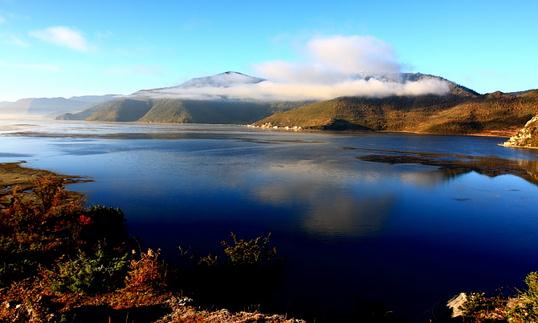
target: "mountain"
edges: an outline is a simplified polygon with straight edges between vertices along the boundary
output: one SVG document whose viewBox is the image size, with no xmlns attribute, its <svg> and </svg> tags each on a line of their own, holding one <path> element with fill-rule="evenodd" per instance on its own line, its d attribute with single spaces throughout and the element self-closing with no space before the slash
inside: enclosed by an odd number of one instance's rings
<svg viewBox="0 0 538 323">
<path fill-rule="evenodd" d="M 482 95 L 466 87 L 434 75 L 415 73 L 403 73 L 398 76 L 400 82 L 416 81 L 435 79 L 448 83 L 449 92 L 444 95 L 391 96 L 379 98 L 365 97 L 342 97 L 316 102 L 281 102 L 242 100 L 210 95 L 212 88 L 223 88 L 246 84 L 257 84 L 265 80 L 236 72 L 227 72 L 211 76 L 192 79 L 178 86 L 138 91 L 129 96 L 100 103 L 78 113 L 65 114 L 59 118 L 68 119 L 96 121 L 182 123 L 220 123 L 237 124 L 252 123 L 257 126 L 300 127 L 304 129 L 339 130 L 403 131 L 421 133 L 450 134 L 483 134 L 504 135 L 513 134 L 525 124 L 530 118 L 538 113 L 538 90 L 509 93 L 495 92 Z"/>
<path fill-rule="evenodd" d="M 256 126 L 299 127 L 306 129 L 335 130 L 351 130 L 402 131 L 422 133 L 451 134 L 470 134 L 474 133 L 506 135 L 515 131 L 522 126 L 533 116 L 538 113 L 538 91 L 527 91 L 509 94 L 498 92 L 482 95 L 472 90 L 452 82 L 448 81 L 450 93 L 443 96 L 430 95 L 414 96 L 392 96 L 383 98 L 343 97 L 304 105 L 288 111 L 280 112 L 256 122 Z M 422 74 L 402 74 L 403 80 L 417 80 L 428 77 L 432 78 L 445 79 L 430 75 Z"/>
<path fill-rule="evenodd" d="M 129 96 L 95 105 L 90 108 L 78 113 L 70 113 L 62 115 L 57 119 L 100 121 L 133 122 L 131 121 L 166 123 L 199 123 L 222 124 L 240 124 L 251 123 L 271 115 L 276 112 L 292 108 L 305 103 L 303 102 L 267 102 L 248 100 L 231 99 L 224 97 L 202 94 L 191 95 L 189 91 L 202 89 L 223 88 L 246 84 L 255 84 L 265 81 L 263 79 L 236 72 L 226 72 L 206 77 L 194 78 L 177 86 L 137 91 Z"/>
<path fill-rule="evenodd" d="M 117 95 L 105 95 L 101 96 L 82 96 L 67 98 L 58 97 L 56 98 L 29 98 L 21 99 L 15 102 L 4 102 L 0 103 L 0 115 L 32 116 L 47 117 L 54 117 L 60 114 L 83 110 L 97 103 L 111 100 L 119 96 Z"/>
<path fill-rule="evenodd" d="M 534 148 L 538 149 L 538 115 L 537 115 L 530 120 L 529 120 L 521 130 L 519 130 L 517 134 L 513 136 L 507 141 L 503 145 L 507 147 L 524 148 Z"/>
<path fill-rule="evenodd" d="M 167 87 L 154 89 L 142 90 L 134 93 L 133 95 L 138 96 L 163 97 L 172 95 L 175 96 L 191 89 L 214 88 L 226 88 L 239 85 L 250 84 L 256 84 L 265 81 L 264 79 L 247 75 L 239 72 L 227 71 L 227 72 L 205 77 L 193 78 L 177 86 Z"/>
</svg>

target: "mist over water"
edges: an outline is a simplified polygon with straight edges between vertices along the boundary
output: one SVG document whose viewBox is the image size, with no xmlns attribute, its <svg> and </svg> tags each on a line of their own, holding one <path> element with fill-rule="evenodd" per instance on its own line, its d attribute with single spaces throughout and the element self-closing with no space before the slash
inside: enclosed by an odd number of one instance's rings
<svg viewBox="0 0 538 323">
<path fill-rule="evenodd" d="M 522 165 L 533 165 L 538 159 L 537 152 L 507 149 L 497 146 L 504 139 L 455 136 L 421 136 L 371 133 L 348 135 L 324 133 L 294 133 L 265 131 L 236 126 L 119 124 L 63 122 L 1 122 L 0 127 L 0 162 L 25 160 L 30 167 L 44 168 L 66 174 L 90 176 L 95 182 L 72 185 L 71 189 L 87 193 L 89 202 L 121 207 L 125 211 L 129 228 L 145 245 L 162 247 L 166 255 L 174 255 L 179 244 L 204 253 L 212 250 L 233 231 L 244 238 L 272 232 L 273 241 L 286 263 L 281 283 L 271 291 L 272 301 L 261 305 L 262 310 L 317 317 L 330 313 L 349 315 L 364 301 L 378 302 L 412 319 L 419 317 L 437 303 L 462 291 L 518 286 L 527 272 L 535 270 L 538 238 L 538 214 L 534 206 L 538 201 L 538 187 L 525 179 L 508 174 L 490 177 L 470 171 L 451 174 L 434 166 L 414 164 L 393 164 L 363 161 L 356 158 L 373 153 L 389 154 L 399 151 L 457 154 L 525 161 Z"/>
</svg>

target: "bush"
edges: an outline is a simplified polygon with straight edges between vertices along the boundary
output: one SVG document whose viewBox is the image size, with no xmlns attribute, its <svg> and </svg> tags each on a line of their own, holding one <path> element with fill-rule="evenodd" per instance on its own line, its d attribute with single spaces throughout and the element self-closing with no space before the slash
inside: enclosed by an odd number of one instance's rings
<svg viewBox="0 0 538 323">
<path fill-rule="evenodd" d="M 33 191 L 41 208 L 41 212 L 45 213 L 50 210 L 59 206 L 64 203 L 67 197 L 67 193 L 64 186 L 64 180 L 60 177 L 52 175 L 48 175 L 46 176 L 38 177 L 34 182 L 34 186 Z"/>
<path fill-rule="evenodd" d="M 222 241 L 222 245 L 224 249 L 224 253 L 228 258 L 231 264 L 236 265 L 261 265 L 269 263 L 273 261 L 277 254 L 276 247 L 271 247 L 270 240 L 271 235 L 270 233 L 265 237 L 258 237 L 250 240 L 238 239 L 234 233 L 231 233 L 231 244 L 227 241 Z"/>
<path fill-rule="evenodd" d="M 121 287 L 122 283 L 128 268 L 128 259 L 127 254 L 120 257 L 108 255 L 100 244 L 94 255 L 89 256 L 83 252 L 79 252 L 76 258 L 58 262 L 56 267 L 57 271 L 46 271 L 48 277 L 51 283 L 51 290 L 59 292 L 72 292 L 86 294 L 92 294 L 110 291 Z"/>
<path fill-rule="evenodd" d="M 154 251 L 149 248 L 147 252 L 142 252 L 140 260 L 132 260 L 126 281 L 126 287 L 134 289 L 154 289 L 166 287 L 166 268 L 163 261 L 160 258 L 160 250 Z"/>
<path fill-rule="evenodd" d="M 538 322 L 538 272 L 531 272 L 526 276 L 525 281 L 527 286 L 527 290 L 520 292 L 520 293 L 516 300 L 512 302 L 513 305 L 508 307 L 508 317 L 511 322 Z"/>
<path fill-rule="evenodd" d="M 502 297 L 498 296 L 488 297 L 485 293 L 479 292 L 472 292 L 467 295 L 467 299 L 465 303 L 462 308 L 463 316 L 473 322 L 480 322 L 484 320 L 502 319 L 503 315 L 503 311 L 506 301 Z"/>
<path fill-rule="evenodd" d="M 516 296 L 507 298 L 500 296 L 489 297 L 484 293 L 471 293 L 467 296 L 467 300 L 462 309 L 465 318 L 474 322 L 496 321 L 521 322 L 538 322 L 538 272 L 531 272 L 526 276 L 525 281 L 527 286 L 526 290 L 520 291 Z"/>
</svg>

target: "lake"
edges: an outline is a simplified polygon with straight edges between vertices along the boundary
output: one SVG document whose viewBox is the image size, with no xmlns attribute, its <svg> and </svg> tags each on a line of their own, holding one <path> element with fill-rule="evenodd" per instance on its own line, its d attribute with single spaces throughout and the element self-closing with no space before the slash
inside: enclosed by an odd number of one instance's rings
<svg viewBox="0 0 538 323">
<path fill-rule="evenodd" d="M 383 133 L 364 133 L 350 134 L 266 131 L 239 126 L 209 125 L 160 125 L 69 122 L 21 122 L 1 121 L 0 126 L 0 162 L 24 160 L 31 167 L 47 169 L 66 174 L 89 176 L 94 182 L 71 185 L 71 189 L 87 193 L 88 202 L 120 207 L 124 210 L 130 230 L 146 246 L 158 246 L 168 255 L 174 254 L 179 244 L 204 253 L 218 248 L 220 242 L 234 232 L 245 239 L 272 232 L 272 240 L 284 261 L 283 275 L 271 294 L 271 300 L 260 309 L 312 318 L 338 312 L 342 320 L 348 319 L 362 302 L 378 302 L 413 321 L 422 317 L 448 298 L 462 291 L 520 287 L 525 274 L 538 268 L 538 187 L 528 179 L 538 175 L 538 152 L 510 149 L 497 146 L 505 139 L 461 136 L 425 136 Z M 473 168 L 463 169 L 416 163 L 391 163 L 360 160 L 360 156 L 403 154 L 407 152 L 434 154 L 441 160 L 464 156 L 490 157 L 515 162 L 529 175 L 525 178 L 507 173 L 488 176 Z"/>
</svg>

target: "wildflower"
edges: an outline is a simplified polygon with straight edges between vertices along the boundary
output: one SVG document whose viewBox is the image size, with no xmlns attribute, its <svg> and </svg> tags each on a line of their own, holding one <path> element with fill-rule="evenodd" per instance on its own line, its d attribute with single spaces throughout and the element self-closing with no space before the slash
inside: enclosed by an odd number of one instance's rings
<svg viewBox="0 0 538 323">
<path fill-rule="evenodd" d="M 82 225 L 88 225 L 92 223 L 92 219 L 89 217 L 83 214 L 81 214 L 78 219 L 79 223 Z"/>
</svg>

